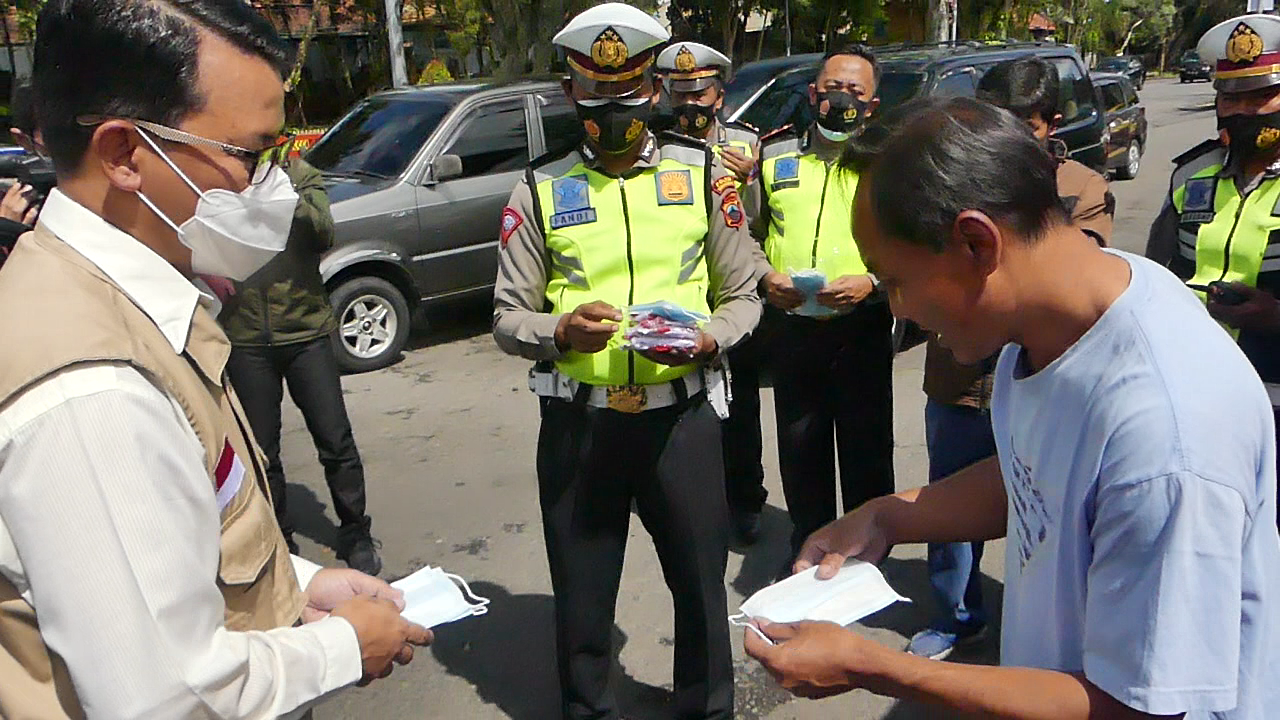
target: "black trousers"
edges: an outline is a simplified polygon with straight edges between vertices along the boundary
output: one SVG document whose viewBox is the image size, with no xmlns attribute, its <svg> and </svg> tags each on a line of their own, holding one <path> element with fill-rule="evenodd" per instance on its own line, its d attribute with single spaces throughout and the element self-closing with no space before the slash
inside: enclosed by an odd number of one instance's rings
<svg viewBox="0 0 1280 720">
<path fill-rule="evenodd" d="M 639 517 L 651 535 L 673 600 L 675 617 L 674 679 L 674 717 L 682 719 L 733 718 L 733 673 L 724 582 L 727 558 L 728 522 L 721 457 L 719 420 L 702 393 L 676 406 L 629 414 L 544 397 L 537 460 L 541 507 L 555 602 L 557 653 L 564 719 L 618 719 L 619 712 L 608 684 L 613 653 L 611 643 L 617 597 L 629 527 L 631 502 L 634 498 Z"/>
<path fill-rule="evenodd" d="M 754 336 L 728 352 L 732 398 L 729 418 L 722 422 L 722 449 L 728 505 L 732 513 L 760 513 L 769 495 L 764 486 L 764 478 L 760 396 L 761 340 Z"/>
<path fill-rule="evenodd" d="M 229 375 L 243 405 L 255 437 L 268 459 L 267 477 L 280 527 L 287 538 L 294 530 L 287 513 L 285 476 L 280 457 L 282 382 L 287 383 L 290 395 L 300 410 L 315 445 L 340 523 L 339 542 L 344 546 L 369 531 L 371 520 L 367 517 L 364 473 L 343 398 L 339 371 L 330 338 L 326 336 L 310 341 L 266 347 L 234 346 L 228 364 Z"/>
<path fill-rule="evenodd" d="M 782 487 L 793 524 L 792 550 L 796 553 L 809 535 L 836 518 L 836 451 L 838 446 L 840 487 L 844 512 L 848 512 L 868 500 L 894 492 L 892 366 L 892 317 L 886 302 L 862 305 L 849 314 L 826 321 L 778 313 L 770 318 L 775 330 L 771 351 Z"/>
</svg>

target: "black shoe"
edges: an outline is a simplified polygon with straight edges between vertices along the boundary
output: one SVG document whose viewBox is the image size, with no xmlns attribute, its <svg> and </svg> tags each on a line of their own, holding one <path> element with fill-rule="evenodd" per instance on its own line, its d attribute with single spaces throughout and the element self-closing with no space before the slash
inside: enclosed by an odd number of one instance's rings
<svg viewBox="0 0 1280 720">
<path fill-rule="evenodd" d="M 752 545 L 759 539 L 761 522 L 761 512 L 732 512 L 733 528 L 737 539 L 740 544 L 746 546 Z"/>
<path fill-rule="evenodd" d="M 377 576 L 381 572 L 383 565 L 377 550 L 382 544 L 367 534 L 354 541 L 347 550 L 339 555 L 340 559 L 344 560 L 349 567 L 371 576 Z"/>
</svg>

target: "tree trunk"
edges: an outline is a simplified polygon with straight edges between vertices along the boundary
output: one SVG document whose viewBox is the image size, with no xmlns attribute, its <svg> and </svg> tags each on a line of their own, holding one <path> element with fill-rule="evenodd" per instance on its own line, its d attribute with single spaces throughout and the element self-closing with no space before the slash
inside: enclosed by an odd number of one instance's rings
<svg viewBox="0 0 1280 720">
<path fill-rule="evenodd" d="M 3 39 L 6 46 L 9 62 L 11 80 L 8 97 L 11 100 L 14 89 L 17 87 L 17 79 L 16 56 L 9 28 L 9 10 L 6 6 L 3 16 L 0 16 L 0 22 L 3 26 Z"/>
<path fill-rule="evenodd" d="M 293 67 L 285 83 L 285 89 L 287 93 L 296 90 L 301 78 L 301 74 L 306 62 L 312 40 L 317 30 L 318 17 L 322 0 L 313 0 L 310 19 L 303 33 Z"/>
<path fill-rule="evenodd" d="M 1137 27 L 1143 23 L 1145 19 L 1139 19 L 1131 25 L 1117 53 L 1119 55 L 1124 55 Z"/>
<path fill-rule="evenodd" d="M 757 61 L 761 59 L 763 49 L 765 34 L 768 28 L 763 22 L 757 38 L 755 57 Z M 772 23 L 773 18 L 770 19 Z"/>
<path fill-rule="evenodd" d="M 392 82 L 393 87 L 399 88 L 408 85 L 408 78 L 404 55 L 404 47 L 402 23 L 402 8 L 400 0 L 386 0 L 386 29 L 388 41 L 388 48 Z"/>
<path fill-rule="evenodd" d="M 926 25 L 925 43 L 946 41 L 950 38 L 949 11 L 947 0 L 928 0 Z"/>
</svg>

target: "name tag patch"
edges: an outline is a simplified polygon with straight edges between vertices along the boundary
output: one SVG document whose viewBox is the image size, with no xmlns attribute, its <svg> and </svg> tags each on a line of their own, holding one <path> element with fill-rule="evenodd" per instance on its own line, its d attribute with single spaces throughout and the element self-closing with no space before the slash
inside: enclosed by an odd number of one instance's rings
<svg viewBox="0 0 1280 720">
<path fill-rule="evenodd" d="M 656 176 L 657 194 L 657 201 L 659 205 L 693 205 L 691 175 L 689 170 L 670 170 L 658 172 Z"/>
<path fill-rule="evenodd" d="M 1183 212 L 1179 218 L 1179 223 L 1184 225 L 1201 224 L 1212 222 L 1215 216 L 1214 212 Z"/>
<path fill-rule="evenodd" d="M 552 229 L 557 229 L 596 222 L 597 218 L 596 210 L 593 208 L 587 208 L 582 210 L 577 210 L 557 213 L 551 216 L 550 223 Z"/>
<path fill-rule="evenodd" d="M 1212 216 L 1216 186 L 1216 178 L 1196 178 L 1186 182 L 1183 208 L 1184 218 L 1186 213 L 1203 212 L 1207 211 Z"/>
</svg>

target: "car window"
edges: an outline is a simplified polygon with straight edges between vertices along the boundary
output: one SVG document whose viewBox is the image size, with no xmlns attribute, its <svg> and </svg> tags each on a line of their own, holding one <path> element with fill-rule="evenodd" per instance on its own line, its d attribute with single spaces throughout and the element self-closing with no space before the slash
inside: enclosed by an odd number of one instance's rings
<svg viewBox="0 0 1280 720">
<path fill-rule="evenodd" d="M 397 177 L 403 172 L 444 118 L 456 104 L 456 99 L 443 96 L 420 99 L 405 99 L 392 96 L 373 96 L 359 104 L 317 142 L 306 155 L 307 161 L 322 171 L 340 174 L 363 174 L 386 178 Z"/>
<path fill-rule="evenodd" d="M 1062 115 L 1061 125 L 1068 126 L 1088 119 L 1095 110 L 1095 102 L 1092 84 L 1088 78 L 1082 74 L 1076 63 L 1070 58 L 1049 58 L 1050 62 L 1059 70 L 1060 90 L 1059 111 Z"/>
<path fill-rule="evenodd" d="M 561 92 L 538 93 L 535 98 L 539 110 L 544 136 L 546 152 L 555 155 L 560 155 L 578 146 L 584 137 L 584 131 L 573 106 Z"/>
<path fill-rule="evenodd" d="M 462 129 L 445 150 L 443 154 L 453 154 L 462 158 L 463 178 L 520 169 L 530 161 L 524 103 L 523 96 L 486 104 L 471 110 L 464 120 Z"/>
<path fill-rule="evenodd" d="M 814 69 L 805 69 L 800 71 L 792 72 L 781 75 L 753 102 L 740 119 L 750 125 L 766 132 L 791 124 L 801 127 L 807 126 L 812 116 L 809 106 L 807 89 L 814 75 Z"/>
<path fill-rule="evenodd" d="M 1126 107 L 1130 107 L 1138 104 L 1138 98 L 1134 86 L 1128 82 L 1120 82 L 1124 94 Z"/>
<path fill-rule="evenodd" d="M 939 97 L 973 97 L 975 93 L 975 87 L 973 73 L 963 69 L 941 78 L 934 89 L 932 95 Z"/>
<path fill-rule="evenodd" d="M 1099 86 L 1103 99 L 1104 104 L 1107 112 L 1117 112 L 1123 110 L 1125 106 L 1125 98 L 1119 82 L 1108 82 Z"/>
<path fill-rule="evenodd" d="M 912 98 L 919 92 L 924 80 L 924 75 L 916 72 L 886 71 L 882 76 L 877 90 L 881 101 L 880 112 L 891 108 Z"/>
</svg>

